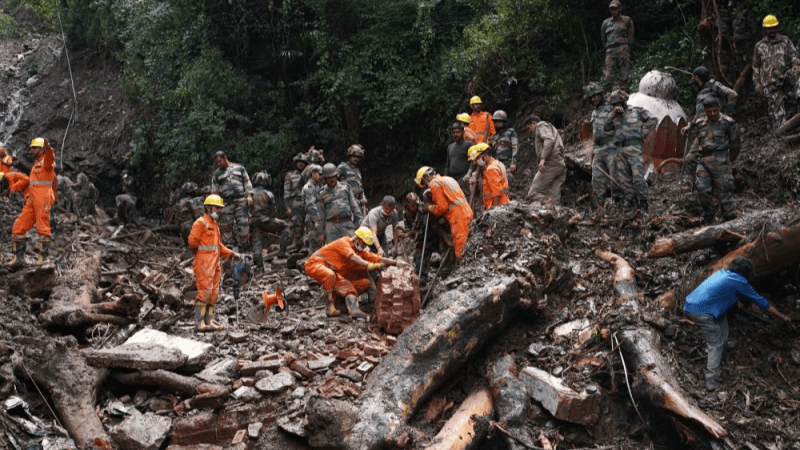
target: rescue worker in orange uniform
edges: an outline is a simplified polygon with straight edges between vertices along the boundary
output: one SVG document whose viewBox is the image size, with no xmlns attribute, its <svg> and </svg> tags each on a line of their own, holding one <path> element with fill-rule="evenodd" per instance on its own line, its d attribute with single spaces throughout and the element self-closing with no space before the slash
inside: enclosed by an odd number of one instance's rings
<svg viewBox="0 0 800 450">
<path fill-rule="evenodd" d="M 4 147 L 0 147 L 0 172 L 4 173 L 8 173 L 12 171 L 13 158 Z"/>
<path fill-rule="evenodd" d="M 22 192 L 23 197 L 27 194 L 29 183 L 29 177 L 19 172 L 7 172 L 9 173 L 0 172 L 0 192 L 7 189 L 12 193 Z"/>
<path fill-rule="evenodd" d="M 26 234 L 35 224 L 39 240 L 39 253 L 38 262 L 43 262 L 47 257 L 51 240 L 50 217 L 50 210 L 55 200 L 55 195 L 53 191 L 53 181 L 55 177 L 55 158 L 54 151 L 46 139 L 40 137 L 32 140 L 29 148 L 35 160 L 29 176 L 29 186 L 25 198 L 25 203 L 12 228 L 12 247 L 13 257 L 11 263 L 12 268 L 19 268 L 25 265 Z"/>
<path fill-rule="evenodd" d="M 477 137 L 474 131 L 469 128 L 471 121 L 471 116 L 467 113 L 461 113 L 456 116 L 456 120 L 464 124 L 464 139 L 471 142 L 473 144 L 477 144 Z"/>
<path fill-rule="evenodd" d="M 374 244 L 374 235 L 368 227 L 359 227 L 352 237 L 344 236 L 324 246 L 312 254 L 305 264 L 305 273 L 320 283 L 325 293 L 327 306 L 327 316 L 332 317 L 338 316 L 342 313 L 335 306 L 335 296 L 343 297 L 349 314 L 352 318 L 364 318 L 368 316 L 360 310 L 357 296 L 366 291 L 372 299 L 378 293 L 375 285 L 368 272 L 381 269 L 387 265 L 408 264 L 403 261 L 385 258 L 368 251 L 368 246 Z"/>
<path fill-rule="evenodd" d="M 426 205 L 426 210 L 436 216 L 444 216 L 450 225 L 452 236 L 452 244 L 454 248 L 457 262 L 461 261 L 462 252 L 468 238 L 470 225 L 473 218 L 473 213 L 462 190 L 453 178 L 437 175 L 431 167 L 423 166 L 417 172 L 415 182 L 423 189 L 428 188 L 432 197 L 433 204 Z"/>
<path fill-rule="evenodd" d="M 204 214 L 194 222 L 188 240 L 188 245 L 195 255 L 193 269 L 196 280 L 197 296 L 195 302 L 195 325 L 198 332 L 225 330 L 225 325 L 213 319 L 214 307 L 218 299 L 221 276 L 220 257 L 240 259 L 240 255 L 226 247 L 221 240 L 219 226 L 217 222 L 220 212 L 224 207 L 224 203 L 221 197 L 215 194 L 211 194 L 204 200 Z"/>
<path fill-rule="evenodd" d="M 470 100 L 470 106 L 472 110 L 470 117 L 471 121 L 468 127 L 476 134 L 476 139 L 475 143 L 488 143 L 490 137 L 495 135 L 496 131 L 493 123 L 491 114 L 482 110 L 483 101 L 477 96 L 473 96 Z"/>
<path fill-rule="evenodd" d="M 481 143 L 470 147 L 468 151 L 468 157 L 469 161 L 475 164 L 482 173 L 483 177 L 483 204 L 485 209 L 503 205 L 509 202 L 508 192 L 509 188 L 508 180 L 504 164 L 491 156 L 487 151 L 490 147 L 485 143 Z"/>
</svg>

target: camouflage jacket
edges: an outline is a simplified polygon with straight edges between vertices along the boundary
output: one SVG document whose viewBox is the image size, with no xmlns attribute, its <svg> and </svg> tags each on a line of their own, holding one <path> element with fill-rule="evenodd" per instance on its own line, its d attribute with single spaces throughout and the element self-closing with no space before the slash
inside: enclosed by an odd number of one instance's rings
<svg viewBox="0 0 800 450">
<path fill-rule="evenodd" d="M 350 188 L 356 200 L 360 200 L 364 198 L 363 179 L 359 168 L 347 162 L 343 162 L 339 164 L 338 169 L 340 174 L 339 181 L 347 184 Z"/>
<path fill-rule="evenodd" d="M 96 200 L 99 196 L 99 192 L 98 190 L 86 174 L 81 172 L 77 175 L 76 182 L 73 188 L 76 194 L 76 199 L 83 198 L 92 199 Z"/>
<path fill-rule="evenodd" d="M 253 191 L 253 203 L 250 207 L 250 212 L 251 220 L 268 220 L 268 219 L 277 217 L 277 204 L 273 193 L 262 186 L 256 186 Z"/>
<path fill-rule="evenodd" d="M 455 178 L 459 179 L 466 175 L 470 167 L 467 154 L 469 149 L 473 144 L 473 143 L 465 139 L 460 142 L 454 142 L 449 145 L 447 149 L 447 157 L 444 174 Z"/>
<path fill-rule="evenodd" d="M 604 131 L 614 131 L 613 137 L 614 145 L 618 147 L 633 146 L 637 146 L 641 147 L 643 140 L 648 133 L 657 126 L 657 119 L 649 114 L 645 109 L 638 107 L 627 107 L 623 115 L 617 115 L 612 112 L 608 117 L 604 126 Z"/>
<path fill-rule="evenodd" d="M 286 207 L 289 208 L 297 204 L 302 205 L 303 200 L 302 195 L 303 182 L 302 179 L 302 173 L 296 169 L 287 173 L 284 178 L 284 202 Z"/>
<path fill-rule="evenodd" d="M 335 221 L 348 220 L 352 220 L 354 224 L 359 224 L 364 219 L 358 203 L 350 188 L 347 184 L 341 182 L 337 182 L 336 186 L 331 189 L 326 185 L 320 190 L 317 206 L 319 211 L 319 215 L 324 221 L 337 220 Z"/>
<path fill-rule="evenodd" d="M 604 128 L 606 121 L 613 111 L 613 106 L 607 102 L 603 101 L 601 104 L 594 108 L 592 112 L 591 119 L 594 147 L 596 148 L 610 144 L 613 140 L 613 131 L 606 131 Z"/>
<path fill-rule="evenodd" d="M 797 56 L 795 47 L 786 35 L 779 34 L 774 40 L 770 40 L 765 37 L 756 44 L 752 60 L 753 74 L 753 78 L 754 84 L 765 87 L 771 84 L 782 84 L 787 81 L 793 82 L 794 77 L 792 73 L 792 68 L 800 66 L 800 61 Z"/>
<path fill-rule="evenodd" d="M 705 112 L 703 102 L 707 99 L 716 98 L 722 107 L 721 110 L 724 114 L 732 114 L 735 108 L 738 95 L 734 90 L 727 87 L 713 79 L 708 80 L 699 91 L 696 100 L 696 117 L 703 116 Z"/>
<path fill-rule="evenodd" d="M 504 163 L 517 163 L 518 146 L 519 148 L 517 132 L 512 128 L 508 126 L 491 138 L 491 144 L 496 158 Z"/>
<path fill-rule="evenodd" d="M 741 141 L 737 124 L 731 117 L 722 114 L 717 122 L 712 122 L 705 118 L 698 121 L 698 136 L 695 141 L 695 145 L 699 145 L 701 154 L 706 154 L 719 151 L 726 151 L 730 149 L 738 149 L 741 145 Z"/>
<path fill-rule="evenodd" d="M 217 193 L 224 199 L 226 206 L 253 193 L 253 187 L 250 179 L 245 169 L 242 165 L 234 163 L 230 163 L 226 169 L 219 168 L 214 171 L 212 176 L 211 183 L 212 193 Z"/>
<path fill-rule="evenodd" d="M 307 217 L 319 224 L 322 220 L 318 206 L 319 201 L 319 195 L 324 185 L 322 182 L 319 184 L 315 183 L 313 179 L 311 179 L 302 187 L 302 195 Z"/>
<path fill-rule="evenodd" d="M 203 197 L 193 197 L 187 197 L 189 196 L 181 198 L 176 206 L 177 220 L 178 223 L 182 223 L 188 221 L 193 222 L 204 214 Z"/>
<path fill-rule="evenodd" d="M 624 44 L 629 45 L 633 43 L 634 37 L 634 27 L 632 19 L 628 16 L 621 15 L 616 18 L 610 17 L 604 20 L 601 26 L 601 39 L 607 49 L 608 48 L 617 45 Z"/>
</svg>

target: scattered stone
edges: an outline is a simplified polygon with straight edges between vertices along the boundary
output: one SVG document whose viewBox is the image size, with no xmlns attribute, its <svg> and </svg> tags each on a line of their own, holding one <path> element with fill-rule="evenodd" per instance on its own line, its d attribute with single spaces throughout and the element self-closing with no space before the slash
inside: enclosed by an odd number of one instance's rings
<svg viewBox="0 0 800 450">
<path fill-rule="evenodd" d="M 205 366 L 211 359 L 212 352 L 214 348 L 212 344 L 175 336 L 152 329 L 142 329 L 126 341 L 124 345 L 139 343 L 151 343 L 159 345 L 163 347 L 177 349 L 187 357 L 185 368 L 200 368 Z"/>
<path fill-rule="evenodd" d="M 250 337 L 250 333 L 232 332 L 228 334 L 228 338 L 231 342 L 236 343 L 240 343 L 245 341 Z"/>
<path fill-rule="evenodd" d="M 253 387 L 243 386 L 235 390 L 232 394 L 233 397 L 240 401 L 247 402 L 257 400 L 263 396 Z"/>
<path fill-rule="evenodd" d="M 234 436 L 231 443 L 235 445 L 241 443 L 246 439 L 247 435 L 247 430 L 243 429 L 237 431 Z"/>
<path fill-rule="evenodd" d="M 125 450 L 158 450 L 170 431 L 171 425 L 171 420 L 167 418 L 149 412 L 145 414 L 141 414 L 135 409 L 131 409 L 131 413 L 117 426 L 110 433 L 114 440 Z"/>
<path fill-rule="evenodd" d="M 143 370 L 153 370 L 157 369 L 172 370 L 182 367 L 186 364 L 187 358 L 181 351 L 152 343 L 137 342 L 108 349 L 88 349 L 81 351 L 89 365 L 104 367 L 113 367 Z"/>
<path fill-rule="evenodd" d="M 308 361 L 307 365 L 310 370 L 315 371 L 326 369 L 332 365 L 336 360 L 336 358 L 332 356 L 328 357 L 324 357 L 320 359 L 316 360 Z"/>
<path fill-rule="evenodd" d="M 263 423 L 261 422 L 256 422 L 249 425 L 247 431 L 248 435 L 250 439 L 258 439 L 260 435 L 261 431 L 263 427 Z"/>
<path fill-rule="evenodd" d="M 307 432 L 303 424 L 302 419 L 292 419 L 285 416 L 280 416 L 276 421 L 277 426 L 283 431 L 297 436 L 303 438 L 307 438 Z"/>
<path fill-rule="evenodd" d="M 217 384 L 229 384 L 232 379 L 236 377 L 236 372 L 235 368 L 237 361 L 232 358 L 227 358 L 214 361 L 210 363 L 200 372 L 194 375 L 194 377 L 207 382 Z"/>
<path fill-rule="evenodd" d="M 244 376 L 254 376 L 257 372 L 266 370 L 271 372 L 275 372 L 280 368 L 282 364 L 282 360 L 268 360 L 266 361 L 250 361 L 242 363 L 241 361 L 238 363 L 243 365 L 238 369 L 240 374 Z"/>
<path fill-rule="evenodd" d="M 256 383 L 255 387 L 259 392 L 269 394 L 278 393 L 294 385 L 294 378 L 289 373 L 279 373 L 275 375 L 261 379 Z"/>
</svg>

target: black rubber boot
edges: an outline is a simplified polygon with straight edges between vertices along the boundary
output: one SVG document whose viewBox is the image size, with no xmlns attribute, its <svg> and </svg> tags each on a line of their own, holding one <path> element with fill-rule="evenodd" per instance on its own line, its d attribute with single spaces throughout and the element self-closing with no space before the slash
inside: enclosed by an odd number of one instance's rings
<svg viewBox="0 0 800 450">
<path fill-rule="evenodd" d="M 39 255 L 36 263 L 42 263 L 47 259 L 49 252 L 51 241 L 50 237 L 41 237 L 39 241 Z"/>
<path fill-rule="evenodd" d="M 648 200 L 644 200 L 640 199 L 639 201 L 638 199 L 638 209 L 644 212 L 647 212 L 648 210 Z"/>
<path fill-rule="evenodd" d="M 24 239 L 16 239 L 12 237 L 12 251 L 13 255 L 12 259 L 10 263 L 10 268 L 15 270 L 26 266 L 25 255 L 27 245 L 27 241 Z"/>
<path fill-rule="evenodd" d="M 326 312 L 327 317 L 337 317 L 341 315 L 341 312 L 336 308 L 335 301 L 333 294 L 333 292 L 326 292 L 322 295 L 324 295 L 327 307 Z"/>
<path fill-rule="evenodd" d="M 369 316 L 363 312 L 359 308 L 358 301 L 356 297 L 352 295 L 348 295 L 345 300 L 348 311 L 349 316 L 354 319 L 361 318 L 366 318 Z"/>
</svg>

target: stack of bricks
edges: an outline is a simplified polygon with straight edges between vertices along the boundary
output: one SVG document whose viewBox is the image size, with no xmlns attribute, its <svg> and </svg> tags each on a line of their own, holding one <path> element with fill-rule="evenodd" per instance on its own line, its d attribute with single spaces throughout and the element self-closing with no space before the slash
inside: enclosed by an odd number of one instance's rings
<svg viewBox="0 0 800 450">
<path fill-rule="evenodd" d="M 383 270 L 377 284 L 378 292 L 375 303 L 373 321 L 378 328 L 383 328 L 387 334 L 399 334 L 418 317 L 420 309 L 419 277 L 414 273 L 413 266 L 408 266 L 392 266 Z"/>
</svg>

